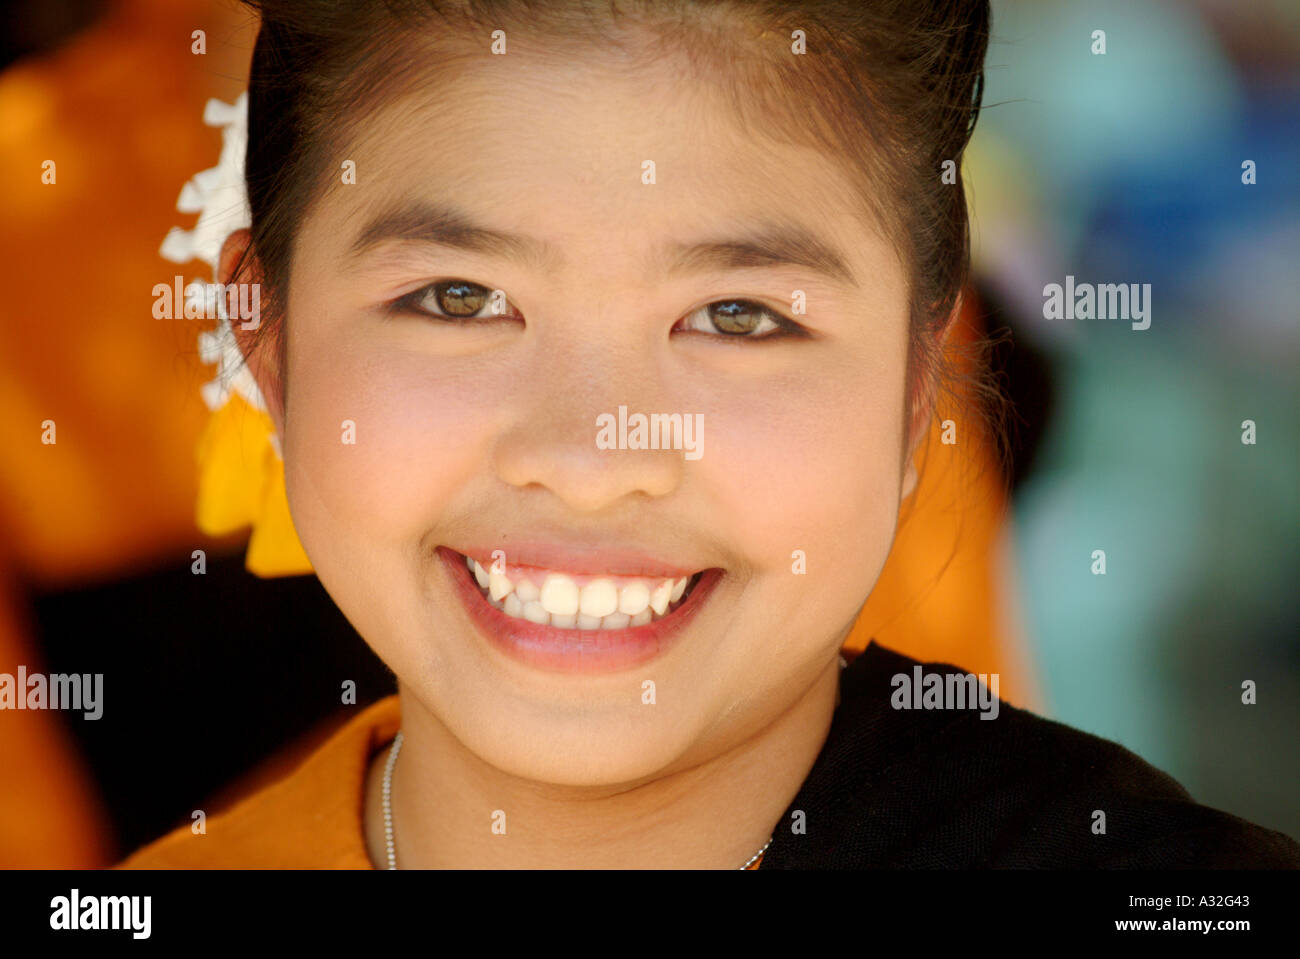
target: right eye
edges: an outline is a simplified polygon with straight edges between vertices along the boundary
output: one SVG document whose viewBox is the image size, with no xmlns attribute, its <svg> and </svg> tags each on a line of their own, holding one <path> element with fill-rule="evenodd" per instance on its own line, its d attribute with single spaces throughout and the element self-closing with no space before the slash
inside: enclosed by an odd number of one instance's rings
<svg viewBox="0 0 1300 959">
<path fill-rule="evenodd" d="M 491 289 L 475 283 L 459 279 L 452 279 L 431 284 L 411 292 L 393 302 L 392 307 L 393 312 L 412 312 L 439 319 L 457 322 L 498 317 L 520 318 L 518 313 L 505 305 L 509 302 L 502 291 Z"/>
</svg>

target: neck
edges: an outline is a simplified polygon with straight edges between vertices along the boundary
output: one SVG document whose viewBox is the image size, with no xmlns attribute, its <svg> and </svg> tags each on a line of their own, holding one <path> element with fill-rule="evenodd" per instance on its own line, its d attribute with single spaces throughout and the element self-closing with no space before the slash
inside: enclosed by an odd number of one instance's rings
<svg viewBox="0 0 1300 959">
<path fill-rule="evenodd" d="M 485 763 L 468 749 L 408 691 L 402 688 L 403 745 L 391 781 L 395 847 L 399 868 L 740 868 L 779 830 L 789 827 L 781 819 L 810 770 L 826 738 L 838 698 L 840 665 L 834 658 L 794 704 L 768 725 L 691 767 L 636 783 L 596 787 L 558 786 L 515 777 Z M 367 783 L 364 820 L 368 852 L 376 868 L 387 868 L 382 805 L 382 777 L 391 745 L 372 757 Z M 506 835 L 493 833 L 492 816 L 497 809 L 507 812 Z"/>
</svg>

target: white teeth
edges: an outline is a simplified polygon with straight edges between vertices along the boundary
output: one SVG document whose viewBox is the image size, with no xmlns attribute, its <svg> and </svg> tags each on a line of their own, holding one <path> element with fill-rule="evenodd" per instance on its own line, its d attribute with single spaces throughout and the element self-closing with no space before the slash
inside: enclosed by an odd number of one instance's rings
<svg viewBox="0 0 1300 959">
<path fill-rule="evenodd" d="M 578 586 L 566 575 L 549 573 L 541 589 L 539 603 L 553 616 L 567 616 L 576 614 L 579 608 L 580 592 Z"/>
<path fill-rule="evenodd" d="M 489 577 L 489 592 L 492 599 L 500 599 L 513 591 L 513 585 L 503 573 L 492 572 Z"/>
<path fill-rule="evenodd" d="M 666 610 L 669 603 L 673 585 L 673 580 L 665 580 L 655 588 L 650 597 L 650 606 L 656 614 L 663 615 Z"/>
<path fill-rule="evenodd" d="M 667 613 L 670 605 L 678 603 L 684 597 L 692 576 L 657 581 L 625 577 L 599 577 L 580 587 L 573 578 L 562 573 L 547 573 L 540 589 L 528 578 L 511 579 L 506 573 L 491 572 L 476 560 L 466 556 L 467 566 L 490 604 L 510 616 L 560 628 L 588 630 L 615 630 L 644 625 Z"/>
<path fill-rule="evenodd" d="M 619 591 L 612 581 L 605 579 L 600 579 L 592 582 L 583 587 L 581 591 L 580 608 L 581 613 L 589 617 L 600 618 L 617 611 L 619 603 Z"/>
<path fill-rule="evenodd" d="M 639 613 L 649 606 L 650 590 L 643 582 L 626 585 L 621 592 L 618 607 L 618 611 L 630 617 Z"/>
</svg>

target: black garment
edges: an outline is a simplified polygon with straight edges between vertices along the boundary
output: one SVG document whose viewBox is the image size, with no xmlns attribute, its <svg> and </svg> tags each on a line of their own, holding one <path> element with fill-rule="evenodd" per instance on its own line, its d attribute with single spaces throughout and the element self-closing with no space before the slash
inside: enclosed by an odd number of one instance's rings
<svg viewBox="0 0 1300 959">
<path fill-rule="evenodd" d="M 979 709 L 895 709 L 891 704 L 896 673 L 913 677 L 917 661 L 872 643 L 841 674 L 841 700 L 822 751 L 775 833 L 759 869 L 902 868 L 1300 868 L 1300 845 L 1285 835 L 1196 803 L 1182 786 L 1122 746 L 1000 702 L 996 718 L 982 720 Z M 922 672 L 965 675 L 966 671 L 947 664 L 924 663 Z M 796 809 L 805 813 L 806 834 L 791 833 Z M 1094 810 L 1105 812 L 1105 834 L 1093 833 Z"/>
</svg>

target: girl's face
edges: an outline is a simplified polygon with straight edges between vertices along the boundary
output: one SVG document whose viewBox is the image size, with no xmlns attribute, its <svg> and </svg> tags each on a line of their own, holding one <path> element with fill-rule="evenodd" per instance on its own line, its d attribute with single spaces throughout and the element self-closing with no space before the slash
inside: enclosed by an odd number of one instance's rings
<svg viewBox="0 0 1300 959">
<path fill-rule="evenodd" d="M 713 91 L 685 80 L 681 63 L 631 69 L 600 53 L 540 56 L 511 47 L 370 116 L 349 152 L 329 159 L 340 177 L 297 234 L 288 295 L 290 401 L 280 420 L 291 514 L 320 580 L 353 624 L 400 679 L 406 710 L 425 709 L 479 757 L 507 773 L 555 784 L 615 784 L 659 776 L 714 757 L 766 727 L 824 678 L 889 554 L 904 485 L 905 274 L 894 249 L 854 212 L 852 184 L 828 158 L 739 127 Z M 469 584 L 465 554 L 490 567 L 499 548 L 512 581 L 568 572 L 577 586 L 606 574 L 646 574 L 648 586 L 681 573 L 716 570 L 664 624 L 626 632 L 543 629 L 495 610 Z M 602 448 L 598 418 L 609 415 L 616 444 L 619 413 L 676 415 L 698 427 L 693 449 Z M 592 656 L 561 652 L 577 636 L 598 647 Z M 504 313 L 474 295 L 502 291 Z M 345 160 L 355 163 L 355 183 L 343 183 Z M 620 602 L 633 581 L 612 579 Z"/>
</svg>

